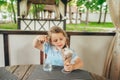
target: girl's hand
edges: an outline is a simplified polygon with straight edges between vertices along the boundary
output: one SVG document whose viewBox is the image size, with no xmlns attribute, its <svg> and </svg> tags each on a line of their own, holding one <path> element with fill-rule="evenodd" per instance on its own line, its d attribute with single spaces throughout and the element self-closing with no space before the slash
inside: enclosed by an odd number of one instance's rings
<svg viewBox="0 0 120 80">
<path fill-rule="evenodd" d="M 72 60 L 68 59 L 64 61 L 64 66 L 66 71 L 71 71 L 82 68 L 83 67 L 83 63 L 79 57 L 77 57 L 75 61 L 74 59 L 74 64 L 71 64 L 70 61 Z"/>
<path fill-rule="evenodd" d="M 40 35 L 36 37 L 37 40 L 39 44 L 43 44 L 46 40 L 47 42 L 47 36 L 45 35 Z"/>
<path fill-rule="evenodd" d="M 41 35 L 37 36 L 33 41 L 33 44 L 35 48 L 42 50 L 43 43 L 46 41 L 48 41 L 47 36 L 45 35 Z"/>
<path fill-rule="evenodd" d="M 70 64 L 70 60 L 68 59 L 64 61 L 64 67 L 65 71 L 72 71 L 73 70 L 73 66 L 74 65 Z"/>
</svg>

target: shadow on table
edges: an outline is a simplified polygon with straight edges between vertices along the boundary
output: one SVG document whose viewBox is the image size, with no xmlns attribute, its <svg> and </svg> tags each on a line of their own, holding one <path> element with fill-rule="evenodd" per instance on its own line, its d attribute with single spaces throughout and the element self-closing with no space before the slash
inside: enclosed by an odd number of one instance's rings
<svg viewBox="0 0 120 80">
<path fill-rule="evenodd" d="M 70 73 L 66 74 L 61 72 L 63 71 L 60 71 L 64 68 L 63 67 L 57 66 L 53 66 L 53 70 L 51 72 L 47 72 L 43 71 L 42 67 L 38 65 L 37 67 L 36 65 L 36 67 L 31 74 L 27 80 L 92 80 L 92 78 L 90 74 L 89 73 L 89 72 L 82 70 L 75 70 Z"/>
</svg>

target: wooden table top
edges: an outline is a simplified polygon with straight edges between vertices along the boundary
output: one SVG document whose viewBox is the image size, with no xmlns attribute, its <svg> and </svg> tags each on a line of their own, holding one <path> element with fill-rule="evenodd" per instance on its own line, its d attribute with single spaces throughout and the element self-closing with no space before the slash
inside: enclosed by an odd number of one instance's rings
<svg viewBox="0 0 120 80">
<path fill-rule="evenodd" d="M 0 70 L 0 80 L 2 79 L 3 80 L 7 80 L 6 77 L 6 76 L 11 80 L 10 78 L 13 77 L 14 79 L 12 80 L 28 80 L 26 79 L 30 80 L 28 78 L 30 77 L 34 70 L 35 70 L 36 66 L 40 66 L 38 65 L 13 65 L 15 66 L 11 66 L 1 67 Z M 88 80 L 108 80 L 106 79 L 105 78 L 100 76 L 93 73 L 90 73 L 89 71 L 89 73 L 91 77 L 92 78 Z M 47 80 L 45 79 L 35 79 L 38 80 Z M 6 75 L 6 72 L 10 72 L 8 73 Z M 10 77 L 9 74 L 12 74 Z M 76 80 L 80 80 L 82 79 L 78 79 Z M 84 79 L 87 80 L 89 79 Z"/>
</svg>

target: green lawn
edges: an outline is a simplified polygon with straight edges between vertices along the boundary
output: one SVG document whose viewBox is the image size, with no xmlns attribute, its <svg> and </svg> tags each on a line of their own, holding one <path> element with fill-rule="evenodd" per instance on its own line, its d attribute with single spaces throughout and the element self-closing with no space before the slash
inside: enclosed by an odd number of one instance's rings
<svg viewBox="0 0 120 80">
<path fill-rule="evenodd" d="M 112 23 L 102 23 L 98 24 L 97 22 L 90 22 L 87 26 L 85 23 L 75 24 L 67 24 L 66 26 L 66 30 L 69 31 L 106 31 L 111 29 L 115 27 L 114 26 Z"/>
<path fill-rule="evenodd" d="M 97 22 L 90 22 L 87 26 L 85 23 L 75 24 L 67 24 L 66 26 L 66 30 L 69 31 L 90 31 L 88 32 L 95 31 L 93 32 L 98 31 L 107 31 L 112 28 L 114 28 L 112 23 L 102 23 L 98 24 Z M 13 30 L 16 30 L 17 28 L 17 24 L 11 23 L 7 23 L 5 24 L 0 24 L 0 29 L 4 29 L 9 30 L 7 29 L 11 30 L 9 29 Z"/>
<path fill-rule="evenodd" d="M 8 29 L 6 30 L 11 29 L 13 30 L 14 28 L 16 31 L 17 27 L 17 24 L 11 23 L 6 23 L 4 24 L 0 24 L 0 29 Z"/>
</svg>

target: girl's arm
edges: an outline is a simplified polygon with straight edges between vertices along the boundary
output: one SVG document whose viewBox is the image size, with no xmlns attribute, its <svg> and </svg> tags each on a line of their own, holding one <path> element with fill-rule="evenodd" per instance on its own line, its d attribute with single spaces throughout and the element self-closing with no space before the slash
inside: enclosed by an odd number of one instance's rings
<svg viewBox="0 0 120 80">
<path fill-rule="evenodd" d="M 67 60 L 65 60 L 64 65 L 64 67 L 66 71 L 70 71 L 82 68 L 83 67 L 83 63 L 79 57 L 77 57 L 74 61 L 74 63 L 72 64 Z"/>
<path fill-rule="evenodd" d="M 40 35 L 36 37 L 35 38 L 33 41 L 33 46 L 38 49 L 41 50 L 43 50 L 43 44 L 46 40 L 47 42 L 46 35 Z"/>
<path fill-rule="evenodd" d="M 79 69 L 83 67 L 83 63 L 81 59 L 79 57 L 75 59 L 77 60 L 74 61 L 74 64 L 72 64 L 72 70 Z"/>
</svg>

